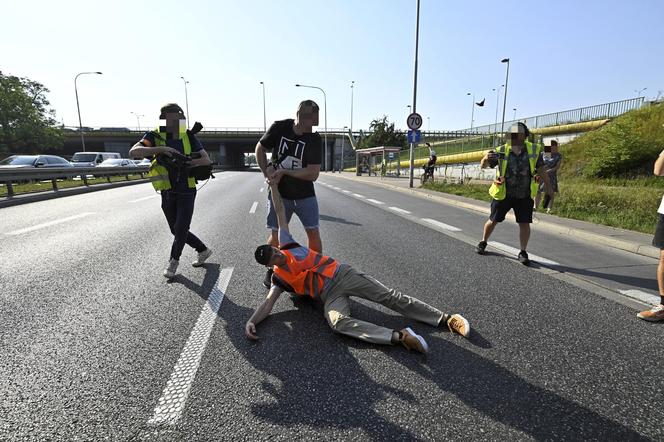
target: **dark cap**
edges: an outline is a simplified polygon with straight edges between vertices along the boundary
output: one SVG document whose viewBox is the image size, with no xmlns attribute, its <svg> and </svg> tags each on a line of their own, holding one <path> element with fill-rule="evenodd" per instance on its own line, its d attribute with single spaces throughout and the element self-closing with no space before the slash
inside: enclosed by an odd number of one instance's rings
<svg viewBox="0 0 664 442">
<path fill-rule="evenodd" d="M 160 119 L 165 119 L 167 113 L 178 113 L 180 114 L 182 118 L 180 119 L 185 119 L 185 115 L 182 109 L 178 104 L 174 103 L 168 103 L 161 107 L 159 120 Z"/>
<path fill-rule="evenodd" d="M 257 247 L 255 253 L 255 259 L 259 264 L 267 266 L 271 258 L 273 253 L 272 246 L 266 244 Z"/>
</svg>

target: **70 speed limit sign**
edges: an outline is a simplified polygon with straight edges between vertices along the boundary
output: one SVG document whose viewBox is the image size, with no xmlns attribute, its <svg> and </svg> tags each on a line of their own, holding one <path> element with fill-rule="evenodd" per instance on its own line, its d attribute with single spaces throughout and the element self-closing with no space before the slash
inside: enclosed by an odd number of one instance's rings
<svg viewBox="0 0 664 442">
<path fill-rule="evenodd" d="M 412 130 L 418 130 L 422 125 L 422 119 L 421 115 L 415 112 L 412 112 L 407 118 L 407 126 Z"/>
</svg>

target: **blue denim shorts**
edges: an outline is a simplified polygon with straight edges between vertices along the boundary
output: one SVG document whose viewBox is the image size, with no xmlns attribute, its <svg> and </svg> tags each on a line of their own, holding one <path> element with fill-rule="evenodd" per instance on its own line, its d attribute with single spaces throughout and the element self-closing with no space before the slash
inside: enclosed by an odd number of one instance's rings
<svg viewBox="0 0 664 442">
<path fill-rule="evenodd" d="M 282 199 L 288 222 L 289 224 L 294 212 L 300 220 L 303 226 L 306 230 L 319 229 L 319 210 L 316 196 L 294 200 Z M 266 227 L 272 230 L 278 230 L 278 224 L 277 217 L 272 204 L 271 196 L 269 194 L 267 204 L 268 213 Z"/>
</svg>

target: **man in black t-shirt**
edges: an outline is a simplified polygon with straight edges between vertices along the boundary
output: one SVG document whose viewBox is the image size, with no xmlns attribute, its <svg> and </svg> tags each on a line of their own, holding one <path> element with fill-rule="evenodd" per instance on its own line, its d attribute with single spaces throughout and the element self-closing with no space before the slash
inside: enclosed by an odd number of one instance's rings
<svg viewBox="0 0 664 442">
<path fill-rule="evenodd" d="M 289 222 L 294 212 L 298 216 L 304 227 L 308 237 L 308 247 L 318 253 L 322 253 L 322 244 L 319 231 L 319 211 L 313 183 L 319 176 L 321 161 L 322 144 L 320 134 L 312 132 L 312 127 L 319 125 L 319 107 L 313 100 L 304 100 L 299 105 L 295 120 L 291 119 L 275 121 L 256 145 L 255 153 L 258 164 L 268 183 L 277 183 L 285 208 Z M 268 194 L 268 206 L 267 227 L 271 231 L 267 244 L 278 248 L 278 224 L 270 194 Z M 269 288 L 271 284 L 271 269 L 266 275 L 264 285 Z M 272 154 L 272 160 L 268 163 L 266 153 L 268 149 Z"/>
</svg>

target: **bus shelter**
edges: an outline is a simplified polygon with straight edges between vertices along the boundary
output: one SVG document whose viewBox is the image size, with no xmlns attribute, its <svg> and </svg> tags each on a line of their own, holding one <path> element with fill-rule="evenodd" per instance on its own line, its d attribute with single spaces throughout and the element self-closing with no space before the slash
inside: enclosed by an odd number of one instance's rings
<svg viewBox="0 0 664 442">
<path fill-rule="evenodd" d="M 375 147 L 356 150 L 356 175 L 361 176 L 365 171 L 370 177 L 372 172 L 377 176 L 376 170 L 377 159 L 380 164 L 383 164 L 386 172 L 388 163 L 395 160 L 396 164 L 397 176 L 400 176 L 400 164 L 399 153 L 402 149 L 400 147 L 388 146 L 378 146 L 380 147 Z"/>
</svg>

